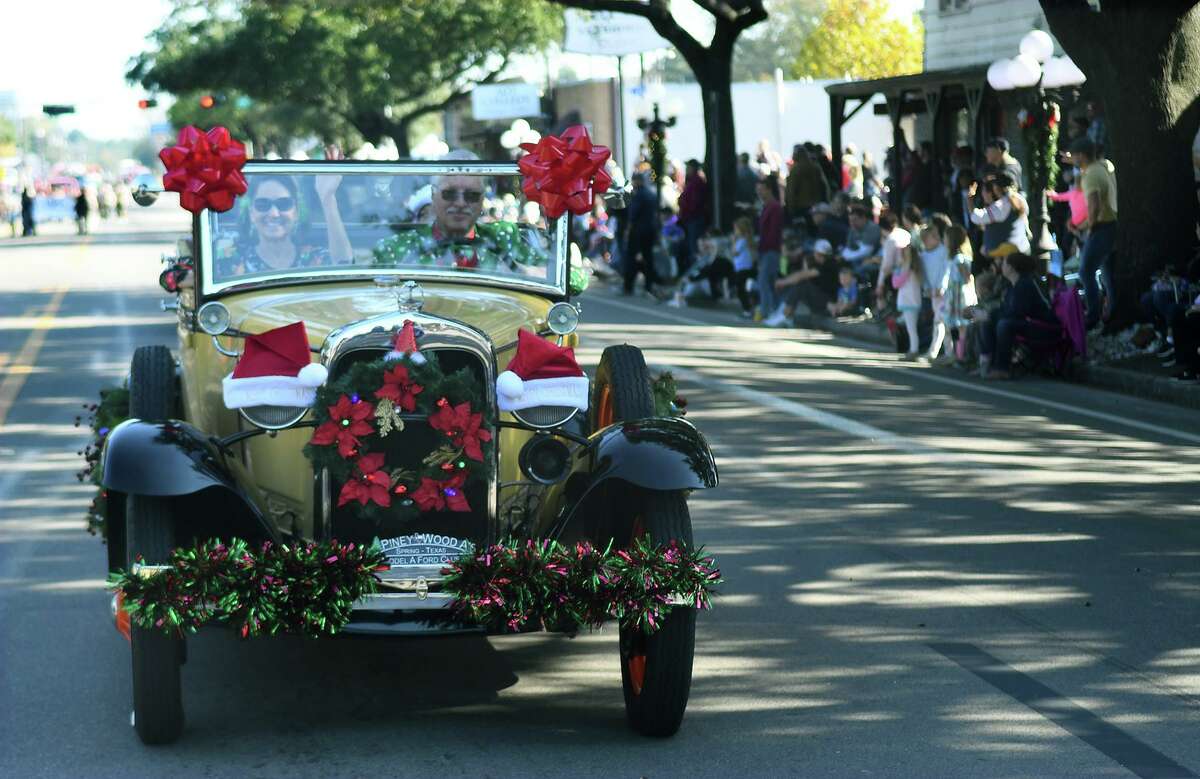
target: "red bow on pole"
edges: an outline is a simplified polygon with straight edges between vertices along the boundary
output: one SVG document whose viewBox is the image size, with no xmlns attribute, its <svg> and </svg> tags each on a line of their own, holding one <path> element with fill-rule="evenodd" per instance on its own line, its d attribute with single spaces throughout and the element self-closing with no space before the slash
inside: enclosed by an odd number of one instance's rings
<svg viewBox="0 0 1200 779">
<path fill-rule="evenodd" d="M 595 194 L 606 192 L 613 180 L 603 168 L 611 153 L 607 147 L 592 144 L 585 128 L 579 124 L 566 129 L 561 136 L 543 136 L 536 144 L 524 143 L 520 147 L 529 153 L 517 161 L 524 179 L 523 190 L 527 200 L 539 203 L 549 219 L 559 218 L 567 210 L 574 214 L 585 214 L 591 210 Z"/>
<path fill-rule="evenodd" d="M 246 161 L 245 146 L 233 138 L 225 127 L 217 126 L 204 133 L 190 124 L 180 130 L 177 144 L 163 149 L 159 155 L 167 170 L 163 177 L 164 189 L 180 193 L 180 206 L 196 214 L 206 208 L 219 212 L 227 211 L 233 206 L 235 197 L 247 192 L 247 184 L 241 170 Z"/>
</svg>

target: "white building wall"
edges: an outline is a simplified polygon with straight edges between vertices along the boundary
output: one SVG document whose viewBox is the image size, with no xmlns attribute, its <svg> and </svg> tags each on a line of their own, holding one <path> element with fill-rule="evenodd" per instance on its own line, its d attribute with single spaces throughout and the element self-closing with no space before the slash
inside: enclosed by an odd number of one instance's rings
<svg viewBox="0 0 1200 779">
<path fill-rule="evenodd" d="M 781 90 L 773 83 L 734 83 L 732 89 L 736 150 L 753 155 L 760 141 L 764 140 L 787 160 L 794 144 L 809 141 L 830 146 L 830 99 L 824 88 L 834 81 L 784 81 Z M 705 133 L 699 85 L 692 83 L 667 83 L 659 100 L 661 108 L 675 103 L 677 125 L 667 130 L 668 155 L 673 159 L 705 158 Z M 866 106 L 843 126 L 842 144 L 855 144 L 860 151 L 870 151 L 878 165 L 882 164 L 884 151 L 893 144 L 891 125 L 887 115 L 875 115 L 872 106 Z M 625 170 L 635 158 L 644 135 L 637 125 L 638 118 L 650 118 L 651 102 L 638 95 L 635 87 L 627 87 L 625 101 L 626 159 L 621 161 Z M 885 102 L 880 95 L 874 102 Z"/>
<path fill-rule="evenodd" d="M 925 31 L 925 70 L 932 71 L 988 64 L 998 59 L 1015 56 L 1018 52 L 1021 38 L 1033 28 L 1046 30 L 1047 26 L 1037 0 L 966 0 L 964 9 L 941 11 L 940 6 L 944 4 L 954 6 L 954 2 L 944 3 L 939 0 L 926 0 L 923 16 Z"/>
</svg>

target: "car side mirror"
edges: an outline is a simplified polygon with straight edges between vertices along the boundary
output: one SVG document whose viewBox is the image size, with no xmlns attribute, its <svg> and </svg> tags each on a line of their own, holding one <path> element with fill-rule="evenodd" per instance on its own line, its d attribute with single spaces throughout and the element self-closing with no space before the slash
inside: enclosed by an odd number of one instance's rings
<svg viewBox="0 0 1200 779">
<path fill-rule="evenodd" d="M 154 204 L 158 198 L 159 192 L 148 188 L 145 184 L 141 184 L 133 191 L 132 196 L 135 203 L 142 207 L 148 207 Z"/>
</svg>

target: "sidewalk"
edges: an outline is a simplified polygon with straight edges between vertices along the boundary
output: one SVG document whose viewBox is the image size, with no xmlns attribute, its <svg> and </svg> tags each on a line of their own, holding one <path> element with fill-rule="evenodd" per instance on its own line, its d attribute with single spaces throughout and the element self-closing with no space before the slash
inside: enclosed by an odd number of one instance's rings
<svg viewBox="0 0 1200 779">
<path fill-rule="evenodd" d="M 1139 355 L 1105 365 L 1086 365 L 1081 380 L 1086 384 L 1127 394 L 1200 410 L 1200 385 L 1178 382 L 1149 355 Z M 832 318 L 813 315 L 810 320 L 811 327 L 828 331 L 839 336 L 893 348 L 893 342 L 885 326 L 880 323 L 859 318 Z M 953 367 L 936 370 L 954 371 Z"/>
<path fill-rule="evenodd" d="M 1171 377 L 1176 369 L 1163 369 L 1153 355 L 1139 354 L 1102 365 L 1089 364 L 1083 369 L 1079 381 L 1090 386 L 1194 409 L 1200 410 L 1200 384 L 1187 384 L 1175 381 Z M 892 350 L 894 343 L 885 326 L 879 322 L 857 318 L 834 318 L 813 314 L 801 323 L 803 327 L 826 331 L 843 338 Z M 712 303 L 705 301 L 689 301 L 688 306 L 697 309 L 727 311 L 731 319 L 736 317 L 737 306 L 735 301 Z M 957 368 L 929 366 L 931 370 L 962 374 Z M 597 282 L 604 283 L 604 278 L 598 278 Z"/>
</svg>

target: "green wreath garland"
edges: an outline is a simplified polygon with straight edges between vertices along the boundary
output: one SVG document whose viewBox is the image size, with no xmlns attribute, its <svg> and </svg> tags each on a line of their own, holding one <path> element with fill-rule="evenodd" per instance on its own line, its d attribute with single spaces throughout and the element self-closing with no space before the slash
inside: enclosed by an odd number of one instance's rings
<svg viewBox="0 0 1200 779">
<path fill-rule="evenodd" d="M 493 443 L 494 424 L 475 380 L 466 368 L 445 375 L 432 354 L 419 361 L 409 356 L 354 363 L 344 375 L 318 389 L 313 413 L 318 425 L 304 451 L 316 470 L 327 469 L 337 488 L 337 507 L 349 506 L 362 517 L 377 517 L 383 508 L 402 521 L 428 511 L 471 512 L 465 489 L 484 480 L 483 470 Z M 397 464 L 399 432 L 409 423 L 426 424 L 443 435 L 442 443 L 425 456 L 418 469 Z"/>
<path fill-rule="evenodd" d="M 107 527 L 105 523 L 107 512 L 107 492 L 102 485 L 101 453 L 108 435 L 117 425 L 129 418 L 129 391 L 126 387 L 113 387 L 100 389 L 98 403 L 82 405 L 87 417 L 86 423 L 92 432 L 91 440 L 77 453 L 84 459 L 84 466 L 76 474 L 77 481 L 91 483 L 96 487 L 96 492 L 89 505 L 86 516 L 86 529 L 90 535 L 99 535 L 107 543 Z M 80 427 L 85 421 L 81 414 L 75 418 L 75 427 Z"/>
<path fill-rule="evenodd" d="M 566 547 L 556 542 L 511 539 L 465 555 L 444 569 L 443 590 L 454 597 L 447 622 L 488 626 L 500 631 L 542 628 L 559 631 L 595 630 L 611 618 L 649 634 L 658 631 L 673 606 L 710 609 L 713 589 L 724 581 L 713 559 L 699 550 L 687 550 L 673 541 L 658 547 L 644 536 L 635 540 L 628 549 L 599 549 L 585 542 Z M 225 543 L 215 539 L 174 550 L 162 569 L 117 571 L 108 580 L 135 626 L 174 635 L 193 632 L 210 621 L 232 626 L 243 638 L 289 633 L 315 637 L 334 635 L 346 627 L 356 600 L 377 590 L 380 571 L 388 569 L 378 545 L 366 547 L 332 542 L 288 544 L 265 543 L 256 550 L 238 538 Z"/>
</svg>

